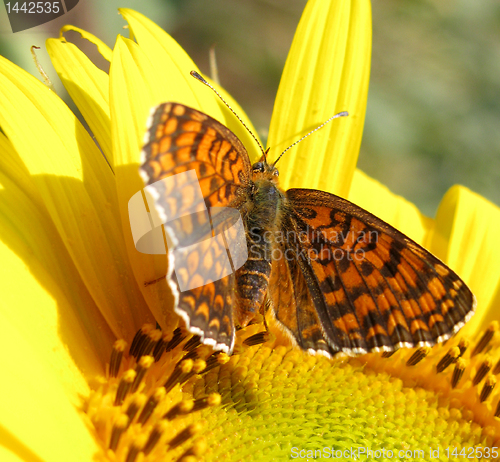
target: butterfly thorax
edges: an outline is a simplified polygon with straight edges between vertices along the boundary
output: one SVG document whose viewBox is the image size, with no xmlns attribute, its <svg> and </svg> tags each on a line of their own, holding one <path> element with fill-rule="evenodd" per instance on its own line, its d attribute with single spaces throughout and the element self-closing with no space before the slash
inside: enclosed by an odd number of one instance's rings
<svg viewBox="0 0 500 462">
<path fill-rule="evenodd" d="M 248 198 L 243 216 L 244 223 L 247 235 L 248 259 L 244 266 L 237 271 L 237 303 L 238 309 L 236 314 L 238 323 L 243 326 L 247 325 L 259 311 L 266 297 L 271 269 L 272 255 L 274 244 L 280 229 L 281 218 L 286 200 L 285 196 L 278 186 L 278 171 L 272 166 L 264 162 L 258 162 L 252 166 L 252 180 L 248 190 Z"/>
</svg>

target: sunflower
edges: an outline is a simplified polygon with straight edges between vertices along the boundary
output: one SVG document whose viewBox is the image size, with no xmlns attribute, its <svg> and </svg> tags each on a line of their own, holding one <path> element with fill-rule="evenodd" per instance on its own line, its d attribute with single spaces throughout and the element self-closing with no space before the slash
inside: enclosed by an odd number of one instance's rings
<svg viewBox="0 0 500 462">
<path fill-rule="evenodd" d="M 495 375 L 500 372 L 500 337 L 498 330 L 500 255 L 496 241 L 500 210 L 464 187 L 455 186 L 445 195 L 434 221 L 421 215 L 417 209 L 356 169 L 367 98 L 371 40 L 370 7 L 368 0 L 329 2 L 311 0 L 303 13 L 283 74 L 268 135 L 272 153 L 277 153 L 336 112 L 348 109 L 350 118 L 330 124 L 301 143 L 281 161 L 281 186 L 318 188 L 344 196 L 397 227 L 436 254 L 464 278 L 478 298 L 477 313 L 458 336 L 435 348 L 335 360 L 311 356 L 290 346 L 283 338 L 268 338 L 258 323 L 240 331 L 234 355 L 215 354 L 186 333 L 173 311 L 173 299 L 165 281 L 145 285 L 167 273 L 165 257 L 137 253 L 131 234 L 127 206 L 129 198 L 143 187 L 138 172 L 141 145 L 149 109 L 162 101 L 176 101 L 201 110 L 225 124 L 242 140 L 254 160 L 259 152 L 252 138 L 207 88 L 188 75 L 196 66 L 174 40 L 151 21 L 133 10 L 119 10 L 129 25 L 130 39 L 119 35 L 113 50 L 85 31 L 78 30 L 110 63 L 109 74 L 98 69 L 76 46 L 64 39 L 65 26 L 58 39 L 49 39 L 46 46 L 60 78 L 88 124 L 93 138 L 55 93 L 4 58 L 0 58 L 0 167 L 1 341 L 4 351 L 0 406 L 2 460 L 56 461 L 217 460 L 276 460 L 313 457 L 411 459 L 469 457 L 497 458 L 500 433 L 500 407 Z M 224 95 L 250 128 L 250 122 L 229 95 Z"/>
</svg>

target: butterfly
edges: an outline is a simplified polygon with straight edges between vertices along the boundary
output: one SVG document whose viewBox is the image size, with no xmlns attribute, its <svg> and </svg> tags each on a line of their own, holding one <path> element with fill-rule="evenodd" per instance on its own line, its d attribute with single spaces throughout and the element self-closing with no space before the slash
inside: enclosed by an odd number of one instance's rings
<svg viewBox="0 0 500 462">
<path fill-rule="evenodd" d="M 296 346 L 309 352 L 333 356 L 340 352 L 351 355 L 394 350 L 403 347 L 429 346 L 447 339 L 457 332 L 473 314 L 475 299 L 468 287 L 453 271 L 422 247 L 391 226 L 367 211 L 336 195 L 314 189 L 279 189 L 277 164 L 268 162 L 265 155 L 252 165 L 245 147 L 229 129 L 211 117 L 195 109 L 176 103 L 164 103 L 153 109 L 148 125 L 143 152 L 142 176 L 149 185 L 193 170 L 202 195 L 202 208 L 206 210 L 232 210 L 241 219 L 245 259 L 239 268 L 232 266 L 233 271 L 220 272 L 221 277 L 203 277 L 204 272 L 222 266 L 215 263 L 217 255 L 225 255 L 229 244 L 219 243 L 215 249 L 208 244 L 210 240 L 195 231 L 204 228 L 199 210 L 164 226 L 173 240 L 189 238 L 185 245 L 191 249 L 185 256 L 187 263 L 184 276 L 190 285 L 182 289 L 178 271 L 167 276 L 177 298 L 175 310 L 184 320 L 191 333 L 199 335 L 202 342 L 231 354 L 234 346 L 236 328 L 248 325 L 260 312 L 270 319 L 270 325 L 284 332 Z M 190 202 L 194 193 L 175 186 L 170 191 L 160 190 L 156 195 L 156 207 L 164 217 L 178 208 L 180 202 Z M 193 249 L 198 240 L 206 243 Z M 213 215 L 209 226 L 217 225 Z"/>
</svg>

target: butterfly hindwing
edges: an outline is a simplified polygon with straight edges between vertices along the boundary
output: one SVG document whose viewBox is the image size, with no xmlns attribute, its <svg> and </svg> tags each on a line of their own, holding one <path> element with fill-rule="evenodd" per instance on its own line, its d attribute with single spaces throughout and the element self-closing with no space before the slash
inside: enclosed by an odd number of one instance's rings
<svg viewBox="0 0 500 462">
<path fill-rule="evenodd" d="M 197 288 L 180 293 L 179 301 L 176 311 L 184 320 L 192 333 L 200 336 L 206 344 L 212 345 L 215 349 L 231 352 L 233 348 L 235 335 L 233 314 L 234 298 L 234 273 L 225 277 Z M 175 274 L 171 277 L 176 280 Z"/>
<path fill-rule="evenodd" d="M 321 323 L 305 279 L 300 267 L 300 261 L 294 247 L 282 244 L 275 253 L 277 258 L 273 259 L 268 295 L 271 302 L 271 311 L 273 320 L 277 323 L 278 327 L 285 331 L 288 337 L 302 349 L 314 351 L 323 350 L 328 353 L 330 349 L 324 338 Z"/>
<path fill-rule="evenodd" d="M 292 219 L 300 237 L 300 251 L 296 255 L 325 336 L 333 352 L 340 351 L 353 354 L 430 344 L 450 338 L 472 315 L 473 295 L 459 277 L 430 253 L 395 229 L 368 212 L 337 196 L 317 190 L 293 189 L 286 192 L 292 211 Z"/>
</svg>

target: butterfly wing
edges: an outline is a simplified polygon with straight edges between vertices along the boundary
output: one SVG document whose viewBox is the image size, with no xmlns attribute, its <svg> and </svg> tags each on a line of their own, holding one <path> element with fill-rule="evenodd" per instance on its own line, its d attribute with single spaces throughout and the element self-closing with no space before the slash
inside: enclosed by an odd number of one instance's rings
<svg viewBox="0 0 500 462">
<path fill-rule="evenodd" d="M 181 250 L 175 250 L 169 257 L 174 263 L 175 272 L 170 276 L 178 292 L 176 311 L 185 321 L 191 332 L 201 336 L 203 342 L 230 353 L 234 343 L 234 325 L 232 311 L 234 300 L 234 274 L 227 260 L 227 248 L 224 241 L 213 235 L 213 220 L 212 207 L 236 207 L 243 196 L 242 191 L 248 185 L 251 165 L 246 150 L 236 136 L 228 129 L 211 117 L 194 109 L 175 103 L 164 103 L 153 109 L 149 122 L 143 150 L 143 164 L 140 171 L 148 185 L 156 185 L 156 207 L 163 221 L 167 234 L 176 245 L 182 244 Z M 185 264 L 183 268 L 177 267 L 181 259 Z"/>
<path fill-rule="evenodd" d="M 250 182 L 250 161 L 246 150 L 241 142 L 231 131 L 216 120 L 201 112 L 183 105 L 174 103 L 164 103 L 153 109 L 149 121 L 143 149 L 143 164 L 141 169 L 146 175 L 149 183 L 190 170 L 195 170 L 207 206 L 222 206 L 231 204 L 237 197 L 239 191 Z"/>
<path fill-rule="evenodd" d="M 272 303 L 270 313 L 272 314 L 271 329 L 277 325 L 298 347 L 311 352 L 321 351 L 329 355 L 334 353 L 325 339 L 321 323 L 312 298 L 312 294 L 302 268 L 306 262 L 300 256 L 300 249 L 290 243 L 279 246 L 273 258 L 270 278 L 268 295 Z M 287 227 L 288 235 L 291 228 Z"/>
<path fill-rule="evenodd" d="M 291 212 L 283 227 L 294 229 L 295 239 L 289 237 L 284 248 L 293 259 L 284 258 L 275 263 L 273 269 L 285 283 L 290 283 L 294 293 L 291 313 L 285 313 L 281 305 L 285 290 L 271 290 L 276 320 L 286 328 L 303 348 L 317 351 L 344 352 L 350 354 L 360 354 L 372 351 L 391 351 L 398 348 L 430 345 L 445 340 L 458 331 L 473 314 L 474 297 L 463 281 L 437 258 L 397 230 L 368 212 L 337 196 L 316 190 L 292 189 L 286 192 Z"/>
</svg>

